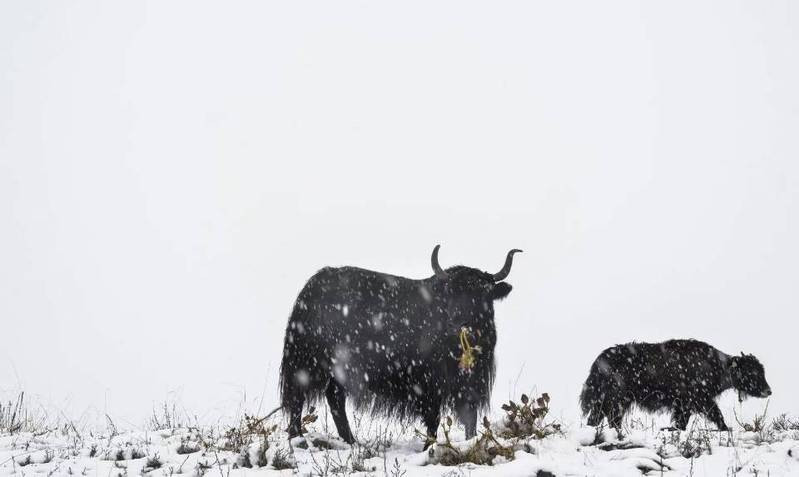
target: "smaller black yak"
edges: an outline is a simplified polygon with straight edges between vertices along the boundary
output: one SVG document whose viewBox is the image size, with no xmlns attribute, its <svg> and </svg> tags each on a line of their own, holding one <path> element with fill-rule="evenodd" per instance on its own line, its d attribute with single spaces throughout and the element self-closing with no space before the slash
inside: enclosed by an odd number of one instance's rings
<svg viewBox="0 0 799 477">
<path fill-rule="evenodd" d="M 742 399 L 744 395 L 764 398 L 771 395 L 771 390 L 766 380 L 762 364 L 752 355 L 731 356 L 702 341 L 678 339 L 660 343 L 632 343 L 614 346 L 603 351 L 595 360 L 582 390 L 580 401 L 583 414 L 588 416 L 588 424 L 594 426 L 601 424 L 603 418 L 607 418 L 609 425 L 620 431 L 623 416 L 633 404 L 649 412 L 671 411 L 674 424 L 677 429 L 684 430 L 692 414 L 703 414 L 721 430 L 728 430 L 722 415 L 714 399 L 727 389 L 736 389 Z"/>
</svg>

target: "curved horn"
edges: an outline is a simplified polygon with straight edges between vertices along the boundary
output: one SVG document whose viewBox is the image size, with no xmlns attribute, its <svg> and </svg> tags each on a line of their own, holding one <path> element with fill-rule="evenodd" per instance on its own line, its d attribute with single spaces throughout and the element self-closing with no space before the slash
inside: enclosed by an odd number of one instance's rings
<svg viewBox="0 0 799 477">
<path fill-rule="evenodd" d="M 519 249 L 513 249 L 508 252 L 503 268 L 498 272 L 493 275 L 494 281 L 500 281 L 506 278 L 509 274 L 512 266 L 513 258 L 513 254 L 523 252 Z"/>
<path fill-rule="evenodd" d="M 431 259 L 431 263 L 433 270 L 435 274 L 438 278 L 448 278 L 447 271 L 443 270 L 439 263 L 438 256 L 438 252 L 441 245 L 436 245 L 432 253 Z"/>
</svg>

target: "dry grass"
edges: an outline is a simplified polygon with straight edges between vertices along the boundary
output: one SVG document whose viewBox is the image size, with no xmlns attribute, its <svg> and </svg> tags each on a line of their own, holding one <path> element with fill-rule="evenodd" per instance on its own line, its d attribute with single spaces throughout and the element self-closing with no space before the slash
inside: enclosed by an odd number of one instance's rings
<svg viewBox="0 0 799 477">
<path fill-rule="evenodd" d="M 158 406 L 154 406 L 152 414 L 148 423 L 148 428 L 155 431 L 162 430 L 169 430 L 181 428 L 185 428 L 189 426 L 189 420 L 185 412 L 179 412 L 176 402 L 169 403 L 165 401 Z"/>
<path fill-rule="evenodd" d="M 8 400 L 5 404 L 0 401 L 0 432 L 12 434 L 23 432 L 30 432 L 34 434 L 43 434 L 51 430 L 48 424 L 48 416 L 44 411 L 32 412 L 26 400 L 24 391 L 18 394 L 15 398 Z"/>
</svg>

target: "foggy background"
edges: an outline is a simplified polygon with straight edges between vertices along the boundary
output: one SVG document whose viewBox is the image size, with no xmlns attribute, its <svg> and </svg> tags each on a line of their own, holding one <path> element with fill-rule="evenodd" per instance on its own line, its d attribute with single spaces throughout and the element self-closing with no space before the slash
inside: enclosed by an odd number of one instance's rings
<svg viewBox="0 0 799 477">
<path fill-rule="evenodd" d="M 799 412 L 797 371 L 799 132 L 799 23 L 793 2 L 406 2 L 391 4 L 372 2 L 10 2 L 0 4 L 0 392 L 25 391 L 70 415 L 107 412 L 120 422 L 140 425 L 155 403 L 171 399 L 204 420 L 242 407 L 270 409 L 277 404 L 277 376 L 285 324 L 297 293 L 315 271 L 325 265 L 351 265 L 417 278 L 430 276 L 429 253 L 440 242 L 442 265 L 466 264 L 496 273 L 510 248 L 521 248 L 508 281 L 516 288 L 497 308 L 498 366 L 494 403 L 525 391 L 549 392 L 558 415 L 576 419 L 578 393 L 596 354 L 612 344 L 695 336 L 729 353 L 752 352 L 762 360 L 774 392 L 768 413 Z M 746 412 L 762 409 L 766 401 L 753 399 L 743 405 Z M 729 420 L 734 400 L 728 395 L 722 407 Z"/>
</svg>

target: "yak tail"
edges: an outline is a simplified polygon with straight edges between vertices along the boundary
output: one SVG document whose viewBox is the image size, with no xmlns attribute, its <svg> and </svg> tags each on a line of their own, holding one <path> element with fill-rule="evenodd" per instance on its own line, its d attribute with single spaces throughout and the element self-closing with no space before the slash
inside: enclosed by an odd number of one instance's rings
<svg viewBox="0 0 799 477">
<path fill-rule="evenodd" d="M 322 348 L 318 344 L 309 340 L 307 335 L 297 332 L 293 323 L 302 323 L 306 318 L 303 314 L 303 310 L 295 307 L 288 324 L 285 337 L 282 357 L 279 374 L 279 383 L 281 407 L 287 411 L 293 408 L 297 413 L 304 403 L 316 402 L 323 397 L 325 386 L 330 377 L 325 371 L 324 367 L 326 362 Z"/>
<path fill-rule="evenodd" d="M 607 389 L 610 384 L 607 375 L 603 375 L 598 363 L 599 359 L 592 364 L 588 377 L 583 386 L 580 397 L 580 404 L 582 412 L 584 416 L 589 416 L 589 425 L 598 419 L 600 423 L 602 419 L 602 405 L 609 393 L 610 389 Z"/>
<path fill-rule="evenodd" d="M 281 407 L 288 410 L 296 406 L 301 406 L 304 401 L 309 400 L 315 400 L 323 389 L 318 389 L 319 387 L 313 378 L 313 374 L 315 370 L 310 367 L 307 359 L 292 343 L 286 342 L 284 349 L 284 354 L 281 363 L 279 375 L 279 383 Z"/>
</svg>

